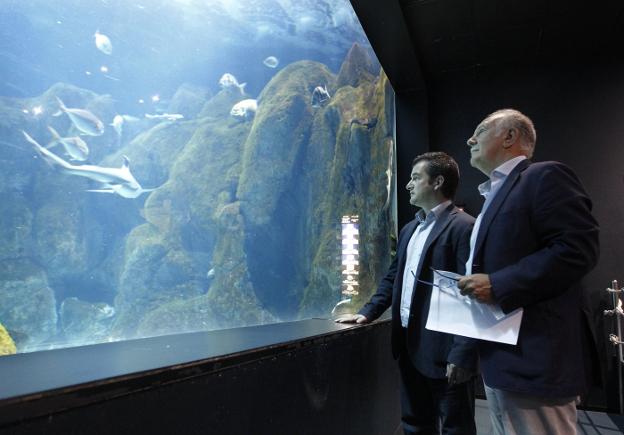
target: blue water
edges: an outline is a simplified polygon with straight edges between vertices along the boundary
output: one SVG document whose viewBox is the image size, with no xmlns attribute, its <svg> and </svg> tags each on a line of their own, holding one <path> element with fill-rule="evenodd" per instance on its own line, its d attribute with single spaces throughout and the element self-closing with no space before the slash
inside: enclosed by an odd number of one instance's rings
<svg viewBox="0 0 624 435">
<path fill-rule="evenodd" d="M 370 293 L 390 262 L 391 240 L 395 231 L 393 93 L 348 0 L 100 0 L 5 0 L 0 11 L 0 312 L 0 320 L 22 352 L 173 333 L 295 320 L 312 316 L 328 316 L 339 301 L 341 309 L 355 311 L 364 300 L 344 291 L 340 222 L 344 215 L 358 217 L 362 272 L 359 283 Z M 225 73 L 233 75 L 241 85 L 226 87 L 218 83 Z M 55 143 L 51 127 L 77 147 Z M 111 40 L 112 51 L 96 43 L 96 32 Z M 247 115 L 234 117 L 233 109 L 243 103 Z M 123 115 L 125 120 L 121 131 L 110 124 Z M 86 159 L 79 154 L 81 140 L 89 148 Z M 349 283 L 358 279 L 357 273 L 349 274 Z"/>
<path fill-rule="evenodd" d="M 219 79 L 224 72 L 231 72 L 242 82 L 247 82 L 247 93 L 257 95 L 276 71 L 265 66 L 262 62 L 267 56 L 276 56 L 280 62 L 278 69 L 294 61 L 304 59 L 322 62 L 337 72 L 346 53 L 354 42 L 369 46 L 348 0 L 316 1 L 232 0 L 228 1 L 176 0 L 104 1 L 68 0 L 4 0 L 0 19 L 0 95 L 21 97 L 38 95 L 57 82 L 69 83 L 102 94 L 110 94 L 119 104 L 118 110 L 127 112 L 150 109 L 151 97 L 157 95 L 164 99 L 171 97 L 180 84 L 187 82 L 208 87 L 217 92 Z M 96 30 L 108 36 L 113 44 L 113 55 L 107 55 L 95 48 L 94 37 Z M 138 105 L 141 98 L 148 104 Z"/>
</svg>

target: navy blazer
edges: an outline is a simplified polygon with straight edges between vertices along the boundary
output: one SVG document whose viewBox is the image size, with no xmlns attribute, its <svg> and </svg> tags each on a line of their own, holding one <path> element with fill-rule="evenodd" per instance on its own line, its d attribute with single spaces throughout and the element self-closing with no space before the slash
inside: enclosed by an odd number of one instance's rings
<svg viewBox="0 0 624 435">
<path fill-rule="evenodd" d="M 430 304 L 431 286 L 416 281 L 413 293 L 409 320 L 407 330 L 401 326 L 400 307 L 408 243 L 419 223 L 415 218 L 401 230 L 398 241 L 397 253 L 387 273 L 380 283 L 376 292 L 371 299 L 359 312 L 371 320 L 378 318 L 392 304 L 392 348 L 395 359 L 406 350 L 414 365 L 422 374 L 431 378 L 444 378 L 446 374 L 446 366 L 449 362 L 466 369 L 477 370 L 477 359 L 476 340 L 425 329 Z M 431 268 L 456 272 L 464 274 L 470 248 L 470 235 L 474 222 L 474 218 L 450 204 L 437 218 L 423 248 L 416 275 L 421 280 L 431 282 L 433 275 Z"/>
<path fill-rule="evenodd" d="M 525 159 L 510 173 L 483 216 L 476 242 L 472 273 L 489 273 L 494 298 L 506 314 L 522 306 L 524 312 L 517 346 L 484 341 L 479 341 L 479 353 L 484 381 L 490 387 L 548 397 L 565 397 L 574 396 L 584 391 L 588 374 L 584 337 L 587 331 L 582 317 L 580 279 L 596 265 L 599 255 L 598 224 L 591 214 L 591 202 L 578 178 L 570 168 L 558 162 L 532 163 Z"/>
</svg>

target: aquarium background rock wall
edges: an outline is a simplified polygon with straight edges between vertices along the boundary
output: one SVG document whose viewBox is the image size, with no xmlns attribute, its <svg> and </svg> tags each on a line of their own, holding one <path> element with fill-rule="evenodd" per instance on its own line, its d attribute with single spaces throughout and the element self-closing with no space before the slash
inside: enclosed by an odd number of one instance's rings
<svg viewBox="0 0 624 435">
<path fill-rule="evenodd" d="M 369 298 L 388 267 L 396 234 L 394 171 L 394 94 L 347 2 L 297 2 L 295 9 L 284 9 L 284 2 L 244 1 L 236 8 L 207 9 L 208 2 L 144 3 L 156 21 L 165 20 L 167 10 L 184 21 L 199 9 L 208 22 L 194 22 L 188 40 L 195 41 L 209 24 L 223 28 L 219 41 L 230 61 L 216 67 L 206 66 L 204 77 L 196 77 L 205 60 L 193 49 L 161 38 L 158 48 L 174 69 L 194 55 L 203 60 L 193 65 L 193 74 L 151 100 L 128 102 L 141 86 L 140 76 L 125 82 L 124 73 L 87 89 L 84 79 L 54 81 L 33 96 L 17 84 L 21 67 L 26 75 L 35 73 L 14 60 L 3 74 L 5 96 L 0 97 L 0 278 L 0 320 L 19 352 L 167 334 L 332 316 L 339 301 L 341 310 L 355 312 Z M 342 295 L 341 220 L 344 215 L 359 215 L 359 295 Z M 71 20 L 46 5 L 36 12 L 32 3 L 10 3 L 0 18 L 17 20 L 30 29 L 47 28 L 50 45 L 56 44 L 53 25 Z M 91 36 L 78 47 L 98 59 L 93 65 L 144 62 L 123 52 L 123 32 L 135 36 L 140 21 L 124 30 L 117 24 L 110 33 L 111 53 Z M 137 197 L 125 197 L 114 189 L 125 182 L 102 183 L 98 171 L 121 168 L 127 158 L 129 171 L 140 185 Z M 85 161 L 72 160 L 64 144 L 54 142 L 50 126 L 62 137 L 80 137 L 88 144 L 89 154 Z M 71 59 L 62 58 L 55 65 L 47 55 L 38 60 L 52 70 L 37 77 L 39 86 L 57 77 L 60 66 L 70 69 Z M 247 68 L 237 67 L 260 49 L 274 56 Z M 85 134 L 90 115 L 103 122 L 101 135 Z M 147 39 L 158 37 L 152 21 L 143 30 Z M 60 157 L 69 167 L 50 160 L 48 152 Z M 111 5 L 88 16 L 111 13 Z M 236 83 L 222 79 L 225 73 L 238 77 Z M 91 31 L 106 32 L 102 23 Z M 222 41 L 223 35 L 230 35 L 230 46 Z M 122 84 L 129 91 L 119 96 Z M 244 107 L 243 116 L 233 108 Z"/>
</svg>

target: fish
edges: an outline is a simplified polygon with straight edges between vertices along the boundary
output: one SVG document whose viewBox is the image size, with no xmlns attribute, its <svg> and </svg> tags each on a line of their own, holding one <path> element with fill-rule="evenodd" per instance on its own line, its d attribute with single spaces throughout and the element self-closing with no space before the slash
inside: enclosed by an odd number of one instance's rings
<svg viewBox="0 0 624 435">
<path fill-rule="evenodd" d="M 324 86 L 318 86 L 314 89 L 312 94 L 311 103 L 312 107 L 317 108 L 321 107 L 324 103 L 330 99 L 331 97 L 327 89 L 326 85 Z"/>
<path fill-rule="evenodd" d="M 22 130 L 23 135 L 41 157 L 51 166 L 59 170 L 63 173 L 80 176 L 102 183 L 102 188 L 98 189 L 86 190 L 90 192 L 109 193 L 113 193 L 125 198 L 136 198 L 144 193 L 152 191 L 156 189 L 143 189 L 130 171 L 130 162 L 127 156 L 123 155 L 123 165 L 119 168 L 111 168 L 92 165 L 73 165 L 56 155 L 38 143 L 26 132 Z"/>
<path fill-rule="evenodd" d="M 94 304 L 94 308 L 96 308 L 98 312 L 98 316 L 100 319 L 104 319 L 112 317 L 115 315 L 115 310 L 112 306 L 105 303 L 98 303 Z"/>
<path fill-rule="evenodd" d="M 140 118 L 134 116 L 128 115 L 121 115 L 125 123 L 126 122 L 136 122 L 140 121 Z"/>
<path fill-rule="evenodd" d="M 119 138 L 120 137 L 121 137 L 123 129 L 124 119 L 122 115 L 117 114 L 113 119 L 112 123 L 110 124 L 116 132 Z"/>
<path fill-rule="evenodd" d="M 219 80 L 219 84 L 223 90 L 227 90 L 235 88 L 238 89 L 242 96 L 244 94 L 244 88 L 246 85 L 246 83 L 239 83 L 235 76 L 229 73 L 225 73 Z"/>
<path fill-rule="evenodd" d="M 185 117 L 181 114 L 174 114 L 165 113 L 161 114 L 145 114 L 146 119 L 154 119 L 161 120 L 174 121 L 179 120 L 184 118 Z"/>
<path fill-rule="evenodd" d="M 108 55 L 112 55 L 112 44 L 109 38 L 105 34 L 99 33 L 99 30 L 97 30 L 94 35 L 95 40 L 95 44 L 98 50 Z"/>
<path fill-rule="evenodd" d="M 386 185 L 387 195 L 386 200 L 382 208 L 383 211 L 388 208 L 391 203 L 392 199 L 393 185 L 392 180 L 393 182 L 394 152 L 394 147 L 393 140 L 389 138 L 388 142 L 389 148 L 389 153 L 388 164 L 387 168 L 385 172 L 386 180 Z"/>
<path fill-rule="evenodd" d="M 46 147 L 48 149 L 58 144 L 62 144 L 66 152 L 73 160 L 82 161 L 86 160 L 89 154 L 89 149 L 87 145 L 79 136 L 67 137 L 62 137 L 52 126 L 47 126 L 53 137 L 53 141 Z"/>
<path fill-rule="evenodd" d="M 93 136 L 101 136 L 104 132 L 104 125 L 102 121 L 89 111 L 84 109 L 71 108 L 67 108 L 59 97 L 56 97 L 59 105 L 59 111 L 52 116 L 59 116 L 63 113 L 67 114 L 73 124 L 81 133 L 81 134 Z"/>
<path fill-rule="evenodd" d="M 236 118 L 248 119 L 252 118 L 255 114 L 257 110 L 257 100 L 253 99 L 245 99 L 235 104 L 230 111 L 230 115 Z"/>
<path fill-rule="evenodd" d="M 335 314 L 336 310 L 343 305 L 351 303 L 352 299 L 350 298 L 346 298 L 348 299 L 344 299 L 338 302 L 331 311 L 331 314 Z"/>
<path fill-rule="evenodd" d="M 270 56 L 265 59 L 264 58 L 263 64 L 268 67 L 271 68 L 276 68 L 279 64 L 279 59 L 274 56 Z"/>
<path fill-rule="evenodd" d="M 121 115 L 117 114 L 113 119 L 112 123 L 109 124 L 116 132 L 120 141 L 122 136 L 124 127 L 123 127 L 125 123 L 136 122 L 140 121 L 140 119 L 136 117 L 128 115 Z"/>
</svg>

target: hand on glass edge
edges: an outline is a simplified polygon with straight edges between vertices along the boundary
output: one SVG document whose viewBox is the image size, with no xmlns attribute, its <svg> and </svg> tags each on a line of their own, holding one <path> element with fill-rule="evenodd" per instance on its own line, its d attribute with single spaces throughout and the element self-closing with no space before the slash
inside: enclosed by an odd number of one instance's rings
<svg viewBox="0 0 624 435">
<path fill-rule="evenodd" d="M 369 321 L 364 315 L 358 314 L 344 314 L 346 315 L 342 315 L 336 319 L 335 318 L 335 322 L 340 323 L 353 323 L 362 324 L 369 323 Z"/>
</svg>

